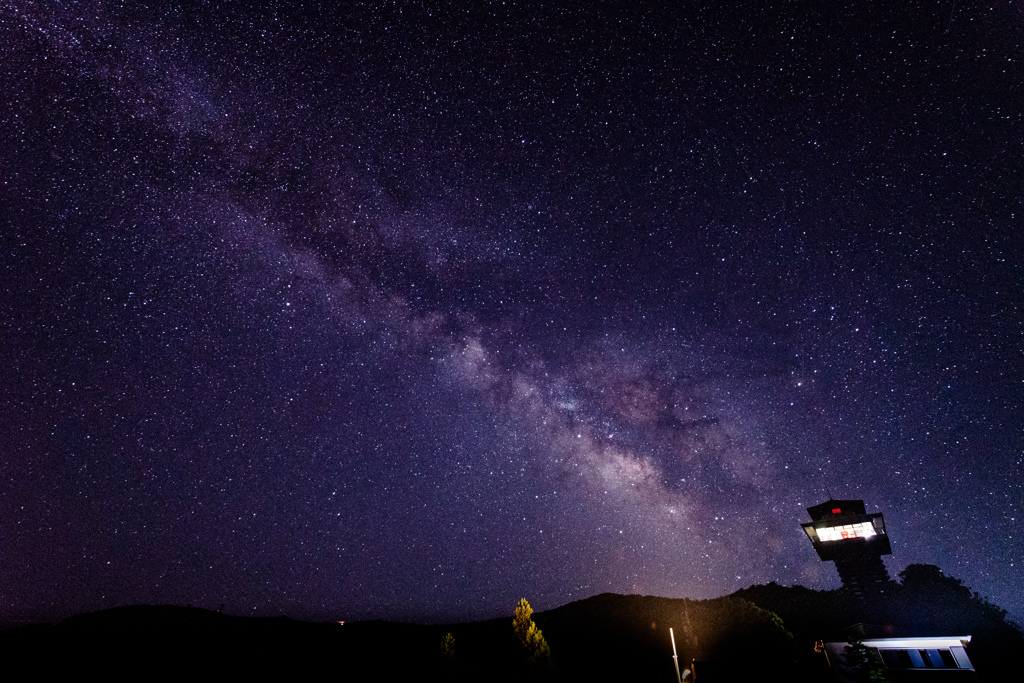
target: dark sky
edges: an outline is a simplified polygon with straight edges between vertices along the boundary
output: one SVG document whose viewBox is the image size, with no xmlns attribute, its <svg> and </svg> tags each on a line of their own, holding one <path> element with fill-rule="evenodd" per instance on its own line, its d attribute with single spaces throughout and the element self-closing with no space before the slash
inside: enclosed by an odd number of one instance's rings
<svg viewBox="0 0 1024 683">
<path fill-rule="evenodd" d="M 885 562 L 894 576 L 910 563 L 934 563 L 1021 619 L 1024 615 L 1024 235 L 1023 10 L 1020 3 L 887 2 L 519 3 L 508 0 L 441 9 L 418 3 L 323 3 L 345 7 L 252 9 L 249 3 L 149 4 L 1 2 L 0 17 L 0 619 L 46 619 L 131 603 L 189 603 L 235 614 L 432 621 L 507 616 L 520 596 L 541 610 L 604 591 L 706 599 L 767 581 L 837 588 L 835 569 L 820 562 L 798 526 L 830 492 L 884 512 L 894 551 Z"/>
</svg>

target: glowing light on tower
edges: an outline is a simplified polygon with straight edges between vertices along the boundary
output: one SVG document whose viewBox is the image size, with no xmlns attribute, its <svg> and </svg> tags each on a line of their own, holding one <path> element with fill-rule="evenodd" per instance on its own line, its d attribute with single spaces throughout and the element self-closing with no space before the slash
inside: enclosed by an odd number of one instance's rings
<svg viewBox="0 0 1024 683">
<path fill-rule="evenodd" d="M 808 508 L 812 522 L 801 524 L 821 560 L 834 562 L 844 587 L 860 597 L 881 592 L 891 579 L 881 559 L 882 555 L 891 554 L 891 548 L 882 513 L 866 514 L 863 500 L 833 500 Z"/>
</svg>

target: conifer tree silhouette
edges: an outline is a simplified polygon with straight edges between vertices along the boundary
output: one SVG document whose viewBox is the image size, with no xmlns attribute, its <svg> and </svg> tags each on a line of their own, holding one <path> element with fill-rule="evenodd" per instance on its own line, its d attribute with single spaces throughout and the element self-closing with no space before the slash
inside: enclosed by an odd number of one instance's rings
<svg viewBox="0 0 1024 683">
<path fill-rule="evenodd" d="M 542 673 L 551 667 L 551 655 L 549 647 L 541 631 L 531 618 L 533 611 L 527 600 L 522 598 L 515 609 L 513 621 L 513 628 L 526 654 L 528 664 L 534 674 Z"/>
</svg>

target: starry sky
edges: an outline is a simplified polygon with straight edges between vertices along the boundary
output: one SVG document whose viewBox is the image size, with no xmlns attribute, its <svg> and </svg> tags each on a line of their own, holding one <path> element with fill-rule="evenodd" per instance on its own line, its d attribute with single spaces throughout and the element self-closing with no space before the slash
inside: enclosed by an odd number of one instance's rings
<svg viewBox="0 0 1024 683">
<path fill-rule="evenodd" d="M 136 602 L 190 604 L 235 614 L 431 622 L 508 616 L 520 596 L 540 610 L 606 591 L 706 599 L 769 580 L 827 590 L 840 586 L 833 566 L 821 563 L 801 531 L 808 507 L 829 498 L 860 498 L 885 516 L 894 552 L 885 561 L 894 576 L 910 563 L 933 563 L 1024 620 L 1024 296 L 1023 10 L 1019 2 L 525 2 L 292 4 L 33 2 L 2 0 L 0 21 L 0 619 L 52 619 Z"/>
</svg>

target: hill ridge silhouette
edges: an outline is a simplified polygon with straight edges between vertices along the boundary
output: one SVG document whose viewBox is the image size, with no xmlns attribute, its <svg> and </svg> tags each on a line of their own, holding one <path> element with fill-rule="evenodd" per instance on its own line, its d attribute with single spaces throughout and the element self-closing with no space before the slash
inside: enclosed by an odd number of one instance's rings
<svg viewBox="0 0 1024 683">
<path fill-rule="evenodd" d="M 828 680 L 827 664 L 812 648 L 816 640 L 848 640 L 853 624 L 871 624 L 892 635 L 971 635 L 974 639 L 967 649 L 982 681 L 998 681 L 1009 675 L 1016 653 L 1024 650 L 1024 634 L 1002 611 L 939 570 L 919 565 L 878 600 L 857 601 L 842 590 L 824 591 L 772 583 L 755 585 L 721 597 L 701 600 L 604 592 L 532 615 L 549 643 L 556 669 L 546 677 L 552 680 L 612 680 L 624 677 L 669 683 L 675 680 L 669 629 L 673 628 L 682 667 L 692 660 L 733 661 L 741 669 L 749 664 L 750 672 L 768 662 L 792 681 Z M 347 623 L 309 622 L 283 617 L 236 616 L 202 608 L 173 605 L 129 605 L 70 617 L 57 624 L 34 625 L 0 633 L 0 654 L 9 662 L 43 661 L 60 651 L 68 660 L 67 672 L 78 674 L 90 670 L 117 678 L 146 673 L 207 679 L 240 674 L 321 675 L 324 670 L 336 671 L 341 678 L 385 680 L 529 680 L 509 617 L 453 624 L 422 625 L 374 620 Z M 449 631 L 455 637 L 455 658 L 441 659 L 440 640 Z"/>
</svg>

